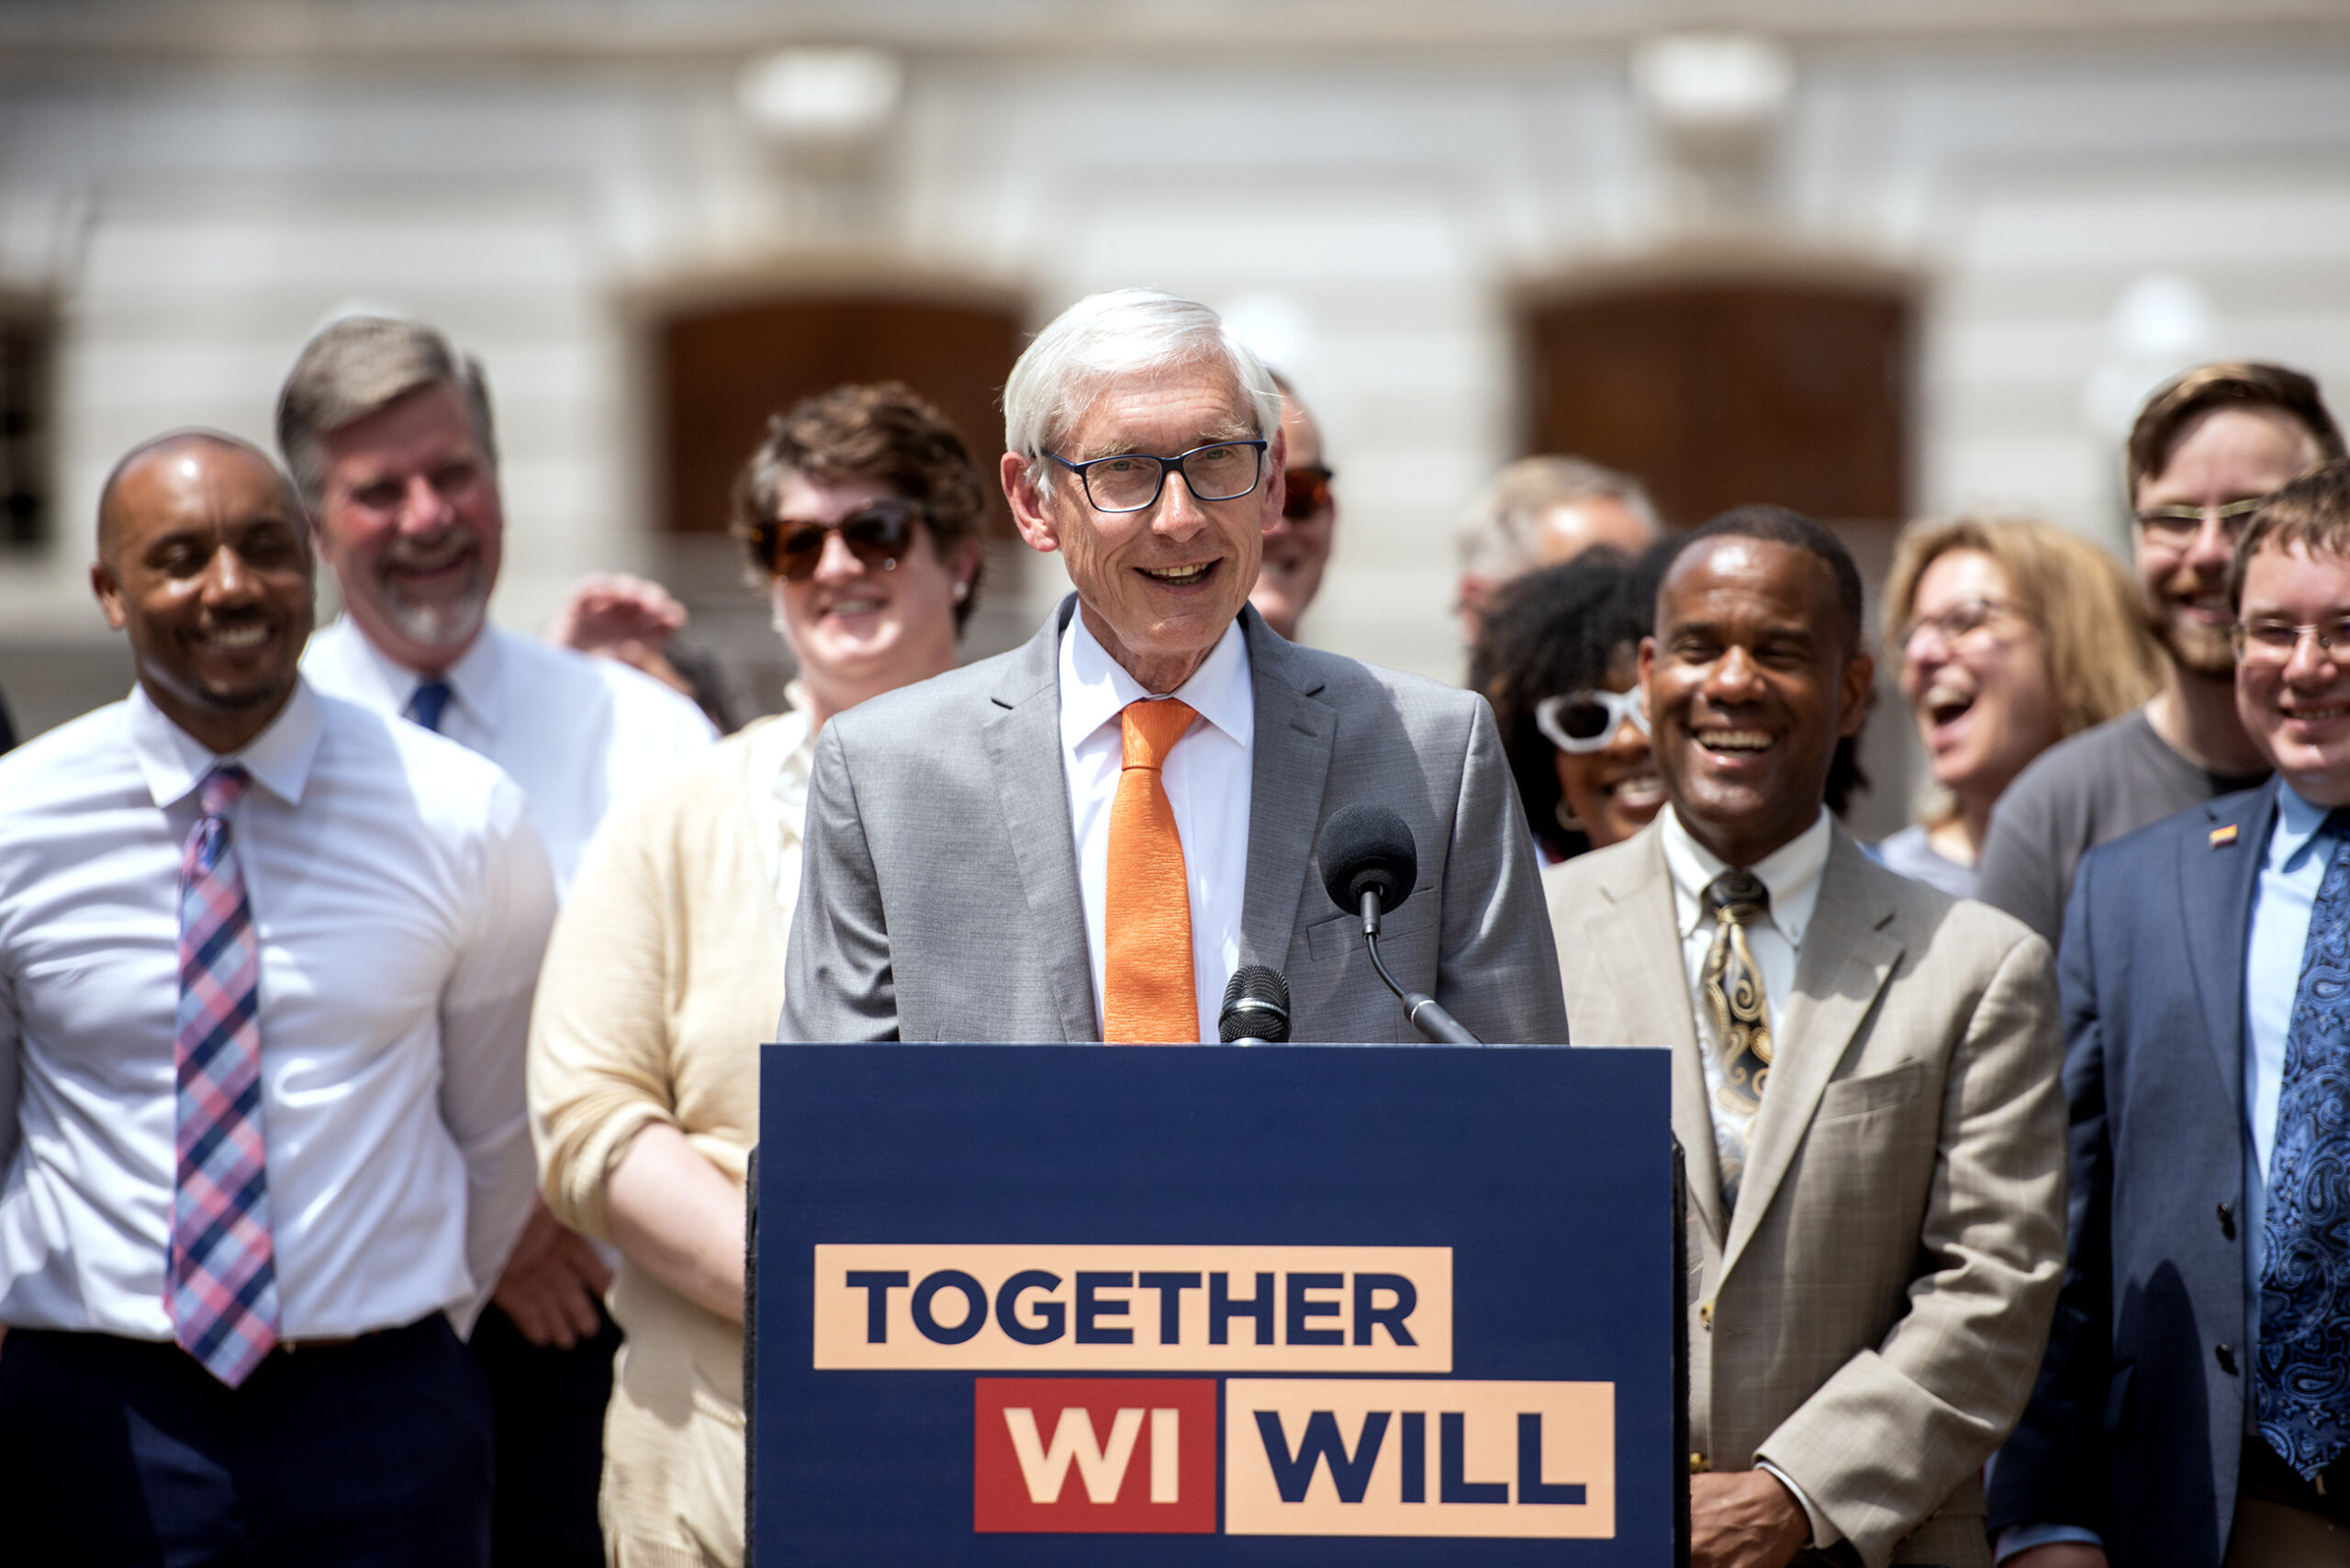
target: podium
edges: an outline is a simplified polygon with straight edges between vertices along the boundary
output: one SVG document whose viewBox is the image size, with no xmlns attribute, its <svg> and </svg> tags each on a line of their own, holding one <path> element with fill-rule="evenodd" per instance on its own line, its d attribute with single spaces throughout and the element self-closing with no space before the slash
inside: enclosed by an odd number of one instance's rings
<svg viewBox="0 0 2350 1568">
<path fill-rule="evenodd" d="M 756 1565 L 1136 1565 L 1671 1564 L 1686 1548 L 1679 1215 L 1664 1051 L 1527 1047 L 794 1045 L 764 1048 L 750 1410 L 752 1537 Z"/>
</svg>

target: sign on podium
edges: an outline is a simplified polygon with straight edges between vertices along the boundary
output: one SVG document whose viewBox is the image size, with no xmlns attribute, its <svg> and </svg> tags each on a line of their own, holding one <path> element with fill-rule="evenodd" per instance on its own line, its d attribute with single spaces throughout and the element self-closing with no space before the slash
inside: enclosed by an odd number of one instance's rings
<svg viewBox="0 0 2350 1568">
<path fill-rule="evenodd" d="M 1685 1496 L 1676 1378 L 1681 1312 L 1666 1058 L 1660 1050 L 1311 1047 L 896 1046 L 769 1046 L 764 1053 L 753 1380 L 753 1538 L 758 1564 L 938 1565 L 1671 1564 Z"/>
</svg>

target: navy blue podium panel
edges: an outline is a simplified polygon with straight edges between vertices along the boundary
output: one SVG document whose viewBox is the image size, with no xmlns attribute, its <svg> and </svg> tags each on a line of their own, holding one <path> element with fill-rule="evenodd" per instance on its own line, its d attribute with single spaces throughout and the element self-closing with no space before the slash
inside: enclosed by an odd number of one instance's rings
<svg viewBox="0 0 2350 1568">
<path fill-rule="evenodd" d="M 1686 1464 L 1675 1438 L 1680 1302 L 1666 1054 L 1642 1049 L 770 1045 L 763 1053 L 753 1400 L 753 1536 L 760 1565 L 1062 1565 L 1670 1564 Z"/>
</svg>

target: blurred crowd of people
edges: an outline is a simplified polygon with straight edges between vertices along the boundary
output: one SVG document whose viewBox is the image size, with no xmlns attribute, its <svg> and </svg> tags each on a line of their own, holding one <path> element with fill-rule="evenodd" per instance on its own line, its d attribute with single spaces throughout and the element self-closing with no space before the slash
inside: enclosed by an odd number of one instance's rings
<svg viewBox="0 0 2350 1568">
<path fill-rule="evenodd" d="M 164 432 L 123 454 L 103 487 L 91 585 L 138 665 L 135 691 L 0 758 L 0 1530 L 38 1562 L 742 1562 L 745 1180 L 758 1134 L 756 1048 L 768 1038 L 1211 1039 L 1224 980 L 1252 953 L 1289 969 L 1302 1040 L 1408 1038 L 1384 994 L 1306 940 L 1331 913 L 1304 866 L 1340 786 L 1381 794 L 1424 825 L 1425 922 L 1395 922 L 1392 961 L 1491 1039 L 1673 1045 L 1675 1129 L 1691 1156 L 1692 1505 L 1700 1562 L 2350 1562 L 2349 1242 L 2332 1161 L 2350 1157 L 2350 857 L 2332 856 L 2349 795 L 2350 465 L 2314 383 L 2266 364 L 2204 365 L 2152 396 L 2123 454 L 2134 559 L 2021 517 L 1934 518 L 1901 532 L 1869 653 L 1855 566 L 1832 532 L 1764 504 L 1674 532 L 1634 477 L 1565 455 L 1512 463 L 1463 513 L 1456 564 L 1471 697 L 1300 645 L 1337 534 L 1339 487 L 1308 404 L 1196 306 L 1134 290 L 1081 303 L 1014 370 L 997 472 L 912 388 L 846 385 L 778 411 L 735 484 L 730 529 L 796 668 L 786 711 L 740 724 L 665 589 L 626 576 L 585 581 L 543 638 L 488 621 L 504 539 L 495 423 L 483 369 L 422 322 L 349 317 L 302 347 L 278 400 L 276 454 L 207 430 Z M 1028 647 L 950 675 L 981 584 L 981 519 L 999 483 L 1030 546 L 1064 554 L 1077 590 Z M 1891 661 L 1936 786 L 1920 821 L 1864 850 L 1842 834 L 1877 657 Z M 989 929 L 923 927 L 912 893 L 940 884 L 1033 889 Z M 1172 901 L 1189 957 L 1176 979 L 1118 912 Z M 1181 835 L 1175 882 L 1151 886 L 1124 845 Z M 942 1020 L 934 1000 L 984 958 L 979 1014 Z M 344 610 L 313 630 L 319 561 Z"/>
</svg>

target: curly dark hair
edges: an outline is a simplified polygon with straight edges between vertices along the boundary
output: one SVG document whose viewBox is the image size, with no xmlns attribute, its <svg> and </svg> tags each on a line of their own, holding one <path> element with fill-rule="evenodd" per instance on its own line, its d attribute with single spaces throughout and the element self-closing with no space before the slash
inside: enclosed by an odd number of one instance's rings
<svg viewBox="0 0 2350 1568">
<path fill-rule="evenodd" d="M 1606 687 L 1611 664 L 1624 652 L 1635 649 L 1651 629 L 1658 583 L 1670 553 L 1652 548 L 1636 560 L 1601 547 L 1512 579 L 1499 589 L 1486 610 L 1470 665 L 1470 683 L 1492 706 L 1528 824 L 1539 843 L 1555 858 L 1568 858 L 1591 847 L 1585 834 L 1561 826 L 1557 810 L 1561 798 L 1553 746 L 1536 723 L 1535 709 L 1547 696 Z"/>
<path fill-rule="evenodd" d="M 767 435 L 740 472 L 733 487 L 730 533 L 742 543 L 755 583 L 765 585 L 769 574 L 759 551 L 762 528 L 774 521 L 785 475 L 795 472 L 819 481 L 875 478 L 920 506 L 934 548 L 944 561 L 979 536 L 986 496 L 962 438 L 938 409 L 901 382 L 844 386 L 805 398 L 769 420 Z M 975 571 L 969 594 L 955 605 L 958 630 L 977 605 L 979 580 Z"/>
</svg>

